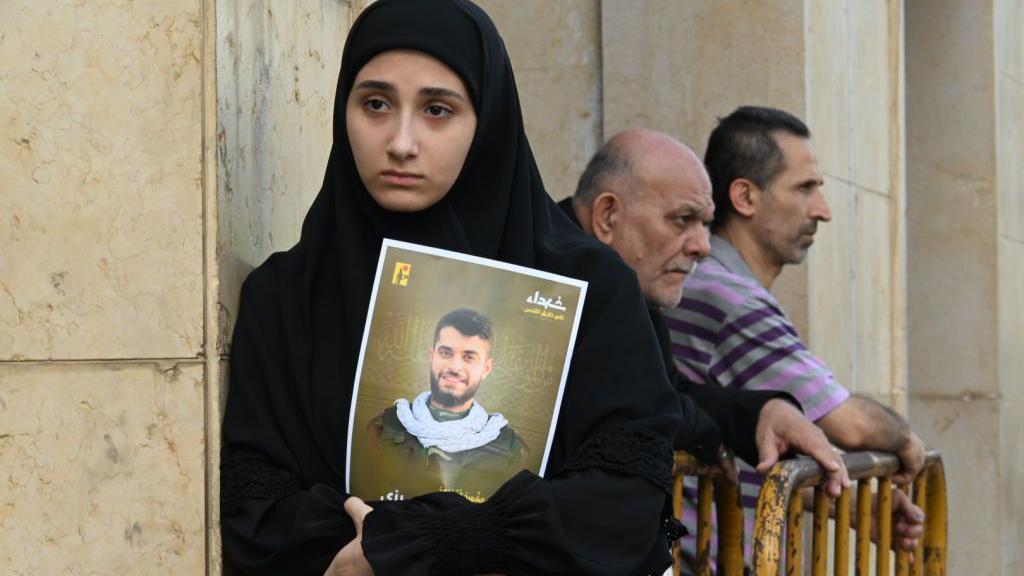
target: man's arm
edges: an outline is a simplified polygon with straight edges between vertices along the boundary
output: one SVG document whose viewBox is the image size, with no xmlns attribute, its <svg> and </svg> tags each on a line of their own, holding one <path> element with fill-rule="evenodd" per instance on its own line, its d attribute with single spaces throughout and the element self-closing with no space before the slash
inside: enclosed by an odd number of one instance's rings
<svg viewBox="0 0 1024 576">
<path fill-rule="evenodd" d="M 918 474 L 923 467 L 925 458 L 923 441 L 912 431 L 906 420 L 889 408 L 864 396 L 853 395 L 816 422 L 822 429 L 831 442 L 846 450 L 875 450 L 894 453 L 899 457 L 902 467 L 899 473 L 894 477 L 894 481 L 901 484 L 909 482 Z"/>
</svg>

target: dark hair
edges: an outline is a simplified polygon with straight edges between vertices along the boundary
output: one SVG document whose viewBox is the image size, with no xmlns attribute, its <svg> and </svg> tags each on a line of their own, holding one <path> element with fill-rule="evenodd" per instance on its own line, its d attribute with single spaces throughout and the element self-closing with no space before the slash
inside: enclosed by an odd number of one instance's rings
<svg viewBox="0 0 1024 576">
<path fill-rule="evenodd" d="M 621 151 L 619 147 L 610 142 L 604 144 L 590 160 L 581 176 L 573 197 L 575 203 L 591 204 L 598 191 L 609 179 L 628 176 L 632 169 L 632 163 L 629 157 Z"/>
<path fill-rule="evenodd" d="M 705 164 L 711 180 L 715 212 L 712 229 L 718 229 L 735 210 L 729 196 L 729 188 L 734 181 L 741 178 L 749 180 L 762 189 L 769 187 L 784 168 L 784 156 L 774 137 L 775 132 L 784 132 L 803 138 L 810 138 L 810 130 L 801 120 L 784 111 L 767 107 L 743 106 L 718 121 L 718 125 L 710 135 L 705 156 Z"/>
<path fill-rule="evenodd" d="M 471 309 L 461 308 L 446 313 L 438 322 L 434 334 L 433 344 L 436 344 L 441 330 L 446 327 L 452 327 L 467 337 L 477 336 L 490 343 L 492 339 L 493 327 L 491 320 L 479 312 Z"/>
</svg>

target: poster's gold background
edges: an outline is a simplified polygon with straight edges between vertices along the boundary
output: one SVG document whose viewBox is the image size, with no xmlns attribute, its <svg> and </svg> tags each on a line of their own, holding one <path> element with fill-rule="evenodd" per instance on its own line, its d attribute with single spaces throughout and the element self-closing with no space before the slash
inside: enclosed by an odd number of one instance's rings
<svg viewBox="0 0 1024 576">
<path fill-rule="evenodd" d="M 480 385 L 475 399 L 487 412 L 501 412 L 529 447 L 525 468 L 539 473 L 580 294 L 578 287 L 505 270 L 390 247 L 383 266 L 359 384 L 352 436 L 351 493 L 371 499 L 412 484 L 400 477 L 412 473 L 422 474 L 422 470 L 412 471 L 381 470 L 368 448 L 367 423 L 400 398 L 412 399 L 429 388 L 429 354 L 437 321 L 446 313 L 457 308 L 473 308 L 491 319 L 494 328 L 492 342 L 493 371 Z M 558 320 L 525 313 L 523 309 L 536 308 L 526 300 L 536 292 L 553 300 L 559 296 L 566 312 L 555 312 L 565 318 Z M 391 283 L 397 262 L 412 264 L 406 286 Z M 489 496 L 499 486 L 495 486 L 484 496 Z"/>
</svg>

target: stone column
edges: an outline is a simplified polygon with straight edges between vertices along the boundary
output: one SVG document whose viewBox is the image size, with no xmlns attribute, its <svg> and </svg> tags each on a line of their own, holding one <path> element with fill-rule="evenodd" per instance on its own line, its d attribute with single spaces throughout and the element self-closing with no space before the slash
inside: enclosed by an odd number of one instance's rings
<svg viewBox="0 0 1024 576">
<path fill-rule="evenodd" d="M 1024 433 L 1021 414 L 1024 409 L 1024 314 L 1020 313 L 1024 284 L 1024 180 L 1020 166 L 1024 160 L 1024 49 L 1019 36 L 1024 28 L 1024 13 L 1020 0 L 965 3 L 947 0 L 907 5 L 908 292 L 909 300 L 911 416 L 946 458 L 951 508 L 949 573 L 1018 574 L 1024 569 L 1024 556 L 1020 550 L 1024 517 L 1024 459 L 1020 456 Z"/>
<path fill-rule="evenodd" d="M 370 1 L 294 0 L 284 3 L 271 0 L 218 0 L 217 7 L 216 155 L 215 226 L 215 259 L 211 264 L 209 297 L 215 305 L 209 312 L 212 345 L 211 385 L 209 422 L 210 432 L 208 501 L 209 505 L 209 573 L 218 574 L 222 563 L 219 527 L 219 479 L 220 423 L 228 388 L 230 341 L 237 310 L 240 285 L 248 273 L 275 251 L 286 250 L 297 242 L 304 216 L 321 187 L 333 138 L 334 98 L 344 42 L 353 19 Z"/>
</svg>

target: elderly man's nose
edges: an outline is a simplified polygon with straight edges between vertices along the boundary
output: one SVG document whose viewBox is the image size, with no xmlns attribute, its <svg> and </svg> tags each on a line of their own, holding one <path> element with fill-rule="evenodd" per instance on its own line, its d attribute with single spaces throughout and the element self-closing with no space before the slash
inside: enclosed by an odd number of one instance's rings
<svg viewBox="0 0 1024 576">
<path fill-rule="evenodd" d="M 710 254 L 710 233 L 706 227 L 702 227 L 701 229 L 687 238 L 684 244 L 684 252 L 690 259 L 699 260 L 705 258 Z"/>
</svg>

